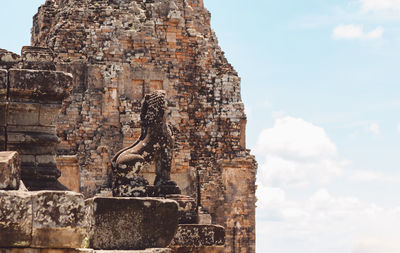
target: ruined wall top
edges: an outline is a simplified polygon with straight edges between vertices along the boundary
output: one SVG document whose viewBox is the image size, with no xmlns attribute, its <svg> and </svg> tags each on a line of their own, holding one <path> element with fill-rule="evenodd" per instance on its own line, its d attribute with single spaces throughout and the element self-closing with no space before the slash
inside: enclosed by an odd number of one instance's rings
<svg viewBox="0 0 400 253">
<path fill-rule="evenodd" d="M 182 49 L 183 37 L 187 37 L 194 44 L 203 45 L 211 43 L 213 47 L 208 50 L 208 61 L 215 58 L 219 64 L 218 68 L 227 72 L 235 71 L 227 61 L 218 45 L 216 37 L 210 26 L 210 14 L 204 7 L 203 0 L 102 0 L 98 1 L 88 0 L 47 0 L 34 18 L 34 25 L 32 29 L 32 45 L 48 46 L 54 50 L 57 56 L 56 60 L 65 62 L 76 61 L 87 61 L 93 63 L 108 61 L 138 63 L 146 65 L 159 56 L 156 51 L 150 52 L 148 48 L 157 46 L 151 43 L 159 43 L 164 49 L 166 54 L 185 53 Z M 176 29 L 183 29 L 182 37 L 176 35 Z M 132 42 L 142 42 L 142 47 L 134 46 Z M 196 46 L 192 46 L 192 50 L 196 50 Z M 152 37 L 153 41 L 149 41 Z"/>
</svg>

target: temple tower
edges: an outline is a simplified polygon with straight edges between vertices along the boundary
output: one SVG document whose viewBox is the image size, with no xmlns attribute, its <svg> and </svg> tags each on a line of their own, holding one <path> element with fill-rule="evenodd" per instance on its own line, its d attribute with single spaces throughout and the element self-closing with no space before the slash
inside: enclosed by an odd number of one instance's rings
<svg viewBox="0 0 400 253">
<path fill-rule="evenodd" d="M 177 182 L 184 194 L 190 195 L 197 199 L 204 212 L 211 214 L 212 222 L 224 226 L 226 230 L 226 252 L 255 252 L 255 181 L 257 164 L 246 148 L 245 137 L 246 118 L 240 92 L 240 77 L 226 59 L 210 26 L 210 14 L 205 8 L 201 0 L 48 0 L 40 8 L 34 19 L 31 42 L 32 46 L 47 47 L 53 50 L 57 70 L 72 73 L 74 78 L 72 94 L 65 103 L 59 116 L 57 133 L 61 140 L 58 150 L 58 166 L 63 171 L 73 168 L 79 168 L 78 173 L 73 173 L 83 194 L 89 197 L 108 187 L 110 180 L 110 159 L 117 150 L 134 142 L 140 133 L 140 103 L 144 95 L 150 91 L 162 89 L 167 92 L 170 123 L 175 137 L 175 146 L 172 169 L 172 179 Z M 144 171 L 147 177 L 154 177 L 153 168 Z"/>
</svg>

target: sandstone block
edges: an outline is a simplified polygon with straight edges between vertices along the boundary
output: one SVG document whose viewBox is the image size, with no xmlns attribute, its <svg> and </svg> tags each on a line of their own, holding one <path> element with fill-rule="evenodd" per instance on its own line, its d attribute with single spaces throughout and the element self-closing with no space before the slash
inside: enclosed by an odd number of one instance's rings
<svg viewBox="0 0 400 253">
<path fill-rule="evenodd" d="M 10 151 L 12 152 L 0 152 L 0 190 L 17 190 L 19 187 L 20 178 L 21 173 L 20 169 L 21 161 L 18 153 L 16 152 Z"/>
<path fill-rule="evenodd" d="M 83 195 L 77 193 L 62 191 L 40 191 L 32 195 L 33 211 L 33 218 L 32 241 L 31 247 L 44 248 L 79 248 L 83 246 L 83 244 L 86 232 L 85 225 L 85 207 Z"/>
<path fill-rule="evenodd" d="M 8 69 L 18 64 L 18 63 L 21 59 L 19 55 L 3 49 L 0 49 L 0 68 L 4 68 Z"/>
<path fill-rule="evenodd" d="M 209 246 L 220 246 L 224 245 L 225 241 L 225 231 L 222 226 L 214 225 L 207 225 L 187 224 L 183 224 L 178 226 L 178 230 L 171 244 L 173 246 L 194 246 L 198 247 Z"/>
<path fill-rule="evenodd" d="M 45 133 L 23 132 L 13 132 L 9 127 L 8 132 L 8 142 L 9 148 L 22 149 L 21 153 L 26 154 L 50 154 L 54 153 L 54 147 L 59 141 L 58 137 L 55 135 Z M 51 148 L 50 150 L 48 149 L 49 145 Z"/>
<path fill-rule="evenodd" d="M 39 125 L 39 104 L 29 103 L 18 103 L 10 102 L 8 106 L 7 115 L 7 120 L 9 125 L 23 125 L 27 126 L 32 125 Z"/>
<path fill-rule="evenodd" d="M 24 46 L 21 51 L 21 55 L 23 62 L 23 69 L 36 69 L 55 70 L 55 65 L 53 62 L 53 54 L 51 50 L 47 48 L 39 47 Z"/>
<path fill-rule="evenodd" d="M 105 198 L 95 197 L 86 201 L 88 208 L 88 217 L 92 217 L 90 221 L 89 246 L 95 249 L 111 249 L 128 250 L 152 248 L 162 248 L 167 246 L 171 241 L 175 234 L 178 223 L 178 207 L 176 201 L 162 199 L 150 198 Z"/>
<path fill-rule="evenodd" d="M 28 192 L 14 191 L 0 191 L 0 247 L 28 247 L 31 241 L 32 227 L 32 205 L 31 196 Z"/>
<path fill-rule="evenodd" d="M 63 72 L 55 71 L 16 69 L 11 69 L 9 72 L 9 96 L 12 101 L 44 101 L 61 103 L 63 99 L 67 98 L 69 95 L 69 90 L 72 80 L 72 75 Z"/>
<path fill-rule="evenodd" d="M 54 126 L 55 124 L 55 119 L 57 116 L 60 110 L 61 106 L 60 104 L 42 104 L 41 103 L 40 108 L 39 122 L 41 126 Z"/>
</svg>

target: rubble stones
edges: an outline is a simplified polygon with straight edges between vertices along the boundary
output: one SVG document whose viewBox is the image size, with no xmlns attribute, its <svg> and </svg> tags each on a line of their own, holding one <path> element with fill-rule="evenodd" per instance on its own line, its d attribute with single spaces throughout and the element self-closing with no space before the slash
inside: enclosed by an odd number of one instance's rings
<svg viewBox="0 0 400 253">
<path fill-rule="evenodd" d="M 18 190 L 20 183 L 20 158 L 17 152 L 0 152 L 0 190 Z"/>
<path fill-rule="evenodd" d="M 94 249 L 121 250 L 128 250 L 152 248 L 162 248 L 167 246 L 171 241 L 175 234 L 178 224 L 178 207 L 176 201 L 151 198 L 106 198 L 97 197 L 86 200 L 88 208 L 88 217 L 92 217 L 89 223 L 90 228 L 89 239 L 89 246 Z"/>
</svg>

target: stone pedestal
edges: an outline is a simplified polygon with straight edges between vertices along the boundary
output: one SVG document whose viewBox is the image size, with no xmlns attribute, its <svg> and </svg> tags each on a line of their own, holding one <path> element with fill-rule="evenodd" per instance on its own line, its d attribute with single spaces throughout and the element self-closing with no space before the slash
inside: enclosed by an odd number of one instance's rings
<svg viewBox="0 0 400 253">
<path fill-rule="evenodd" d="M 150 248 L 164 248 L 170 243 L 175 234 L 178 224 L 178 207 L 176 201 L 162 199 L 150 198 L 108 198 L 97 197 L 86 200 L 88 213 L 90 230 L 89 237 L 89 247 L 96 249 L 117 250 L 136 250 Z"/>
</svg>

